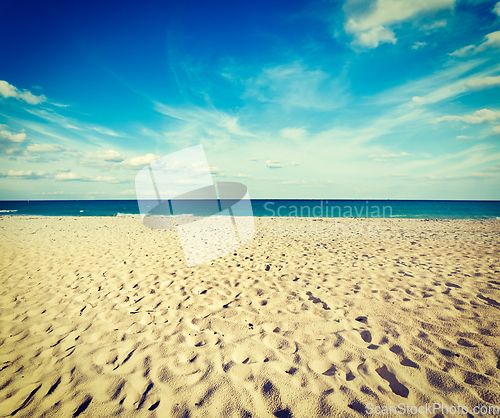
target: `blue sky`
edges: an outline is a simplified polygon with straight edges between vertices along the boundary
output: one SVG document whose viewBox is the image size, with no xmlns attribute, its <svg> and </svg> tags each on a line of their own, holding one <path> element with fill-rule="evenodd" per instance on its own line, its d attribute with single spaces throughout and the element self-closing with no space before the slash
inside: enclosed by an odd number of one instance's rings
<svg viewBox="0 0 500 418">
<path fill-rule="evenodd" d="M 136 2 L 28 2 L 20 0 L 0 3 L 0 199 L 135 199 L 134 180 L 139 169 L 157 158 L 202 143 L 215 181 L 239 181 L 248 186 L 251 198 L 406 199 L 500 199 L 500 2 L 463 0 L 375 0 L 256 2 L 156 1 Z"/>
</svg>

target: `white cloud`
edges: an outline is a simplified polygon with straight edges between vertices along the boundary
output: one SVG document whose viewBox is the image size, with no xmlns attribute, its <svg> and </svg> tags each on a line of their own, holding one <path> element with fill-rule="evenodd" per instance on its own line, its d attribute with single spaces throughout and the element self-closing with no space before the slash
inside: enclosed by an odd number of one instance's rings
<svg viewBox="0 0 500 418">
<path fill-rule="evenodd" d="M 408 20 L 421 13 L 432 12 L 445 9 L 453 9 L 456 0 L 376 0 L 370 2 L 370 6 L 363 8 L 362 12 L 349 15 L 346 26 L 353 31 L 365 31 L 374 27 L 396 23 Z M 353 0 L 348 0 L 344 9 L 359 5 L 359 1 Z"/>
<path fill-rule="evenodd" d="M 460 139 L 468 139 L 472 138 L 470 136 L 460 135 L 455 138 Z"/>
<path fill-rule="evenodd" d="M 16 171 L 14 170 L 10 170 L 6 173 L 2 173 L 1 172 L 0 177 L 4 177 L 22 179 L 39 179 L 44 178 L 46 177 L 46 173 L 42 171 L 36 173 L 30 170 L 20 170 Z"/>
<path fill-rule="evenodd" d="M 289 163 L 293 166 L 297 166 L 300 164 L 294 161 L 292 161 Z"/>
<path fill-rule="evenodd" d="M 284 164 L 277 160 L 267 160 L 266 163 L 267 167 L 270 168 L 280 168 L 284 167 Z"/>
<path fill-rule="evenodd" d="M 212 175 L 216 175 L 216 176 L 221 174 L 222 172 L 223 171 L 219 168 L 215 166 L 210 166 L 209 169 Z"/>
<path fill-rule="evenodd" d="M 120 195 L 136 195 L 136 193 L 135 189 L 129 189 L 125 190 L 117 193 Z"/>
<path fill-rule="evenodd" d="M 11 98 L 9 97 L 15 98 L 19 100 L 25 101 L 26 103 L 34 105 L 39 104 L 47 100 L 44 95 L 37 96 L 33 95 L 30 91 L 26 90 L 21 91 L 14 86 L 3 80 L 0 80 L 0 95 L 6 98 Z"/>
<path fill-rule="evenodd" d="M 445 20 L 439 20 L 429 24 L 425 24 L 420 27 L 420 30 L 427 31 L 428 31 L 439 28 L 446 27 L 447 23 L 447 21 Z"/>
<path fill-rule="evenodd" d="M 111 149 L 106 151 L 92 152 L 86 153 L 84 156 L 85 158 L 101 160 L 107 162 L 114 162 L 118 163 L 124 161 L 125 159 L 126 158 L 116 151 Z"/>
<path fill-rule="evenodd" d="M 309 183 L 305 181 L 288 180 L 286 181 L 282 181 L 281 184 L 290 185 L 304 185 Z"/>
<path fill-rule="evenodd" d="M 123 182 L 123 180 L 118 179 L 114 177 L 98 176 L 94 177 L 90 176 L 86 176 L 80 175 L 74 172 L 63 172 L 57 174 L 53 176 L 54 179 L 60 181 L 73 181 L 94 182 L 117 183 Z"/>
<path fill-rule="evenodd" d="M 0 80 L 0 93 L 4 98 L 15 97 L 17 96 L 17 92 L 18 90 L 7 82 L 2 80 Z"/>
<path fill-rule="evenodd" d="M 288 139 L 296 140 L 300 140 L 304 138 L 307 134 L 306 130 L 302 128 L 285 128 L 280 131 L 281 136 Z"/>
<path fill-rule="evenodd" d="M 347 0 L 344 6 L 346 21 L 344 27 L 347 33 L 353 34 L 355 38 L 354 44 L 357 44 L 371 48 L 375 48 L 382 42 L 389 42 L 394 44 L 397 40 L 393 31 L 387 26 L 401 22 L 410 20 L 422 14 L 431 13 L 445 9 L 453 9 L 456 0 L 376 0 L 363 3 L 362 8 L 359 0 Z"/>
<path fill-rule="evenodd" d="M 500 31 L 496 31 L 486 35 L 484 42 L 477 46 L 473 45 L 466 46 L 448 54 L 448 55 L 452 56 L 463 57 L 470 55 L 474 55 L 487 49 L 492 48 L 500 48 Z"/>
<path fill-rule="evenodd" d="M 0 142 L 10 142 L 19 143 L 23 142 L 26 138 L 26 134 L 24 133 L 13 134 L 5 130 L 1 130 L 3 131 L 0 131 Z"/>
<path fill-rule="evenodd" d="M 358 34 L 357 39 L 353 42 L 355 44 L 370 48 L 377 48 L 380 43 L 389 43 L 396 44 L 397 40 L 393 31 L 381 26 L 379 26 Z"/>
<path fill-rule="evenodd" d="M 119 183 L 124 181 L 114 177 L 104 176 L 96 176 L 98 177 L 94 177 L 86 178 L 87 181 L 103 182 L 110 183 Z"/>
<path fill-rule="evenodd" d="M 385 161 L 388 159 L 394 159 L 411 155 L 405 152 L 402 152 L 398 154 L 391 153 L 385 154 L 371 154 L 370 153 L 369 158 L 373 159 L 373 161 Z"/>
<path fill-rule="evenodd" d="M 59 173 L 54 176 L 54 179 L 58 180 L 63 181 L 80 180 L 83 177 L 73 172 L 61 172 L 63 173 Z"/>
<path fill-rule="evenodd" d="M 154 161 L 160 157 L 151 153 L 149 153 L 146 155 L 132 158 L 122 161 L 119 165 L 125 166 L 129 168 L 135 168 L 142 167 Z"/>
<path fill-rule="evenodd" d="M 486 40 L 481 44 L 477 47 L 475 52 L 481 52 L 489 48 L 499 48 L 500 46 L 500 31 L 496 31 L 489 34 L 485 36 Z"/>
<path fill-rule="evenodd" d="M 34 143 L 36 144 L 31 144 L 26 147 L 27 152 L 32 153 L 57 152 L 60 152 L 65 150 L 63 147 L 57 144 L 38 144 Z"/>
<path fill-rule="evenodd" d="M 17 133 L 15 134 L 3 129 L 0 132 L 0 153 L 10 155 L 17 154 L 21 153 L 20 145 L 26 138 L 26 133 Z M 8 127 L 1 124 L 0 129 Z"/>
<path fill-rule="evenodd" d="M 468 81 L 467 81 L 466 85 L 472 89 L 477 90 L 494 87 L 500 86 L 500 76 L 495 76 L 497 77 L 489 77 L 472 79 Z"/>
<path fill-rule="evenodd" d="M 492 13 L 494 13 L 498 15 L 499 17 L 500 15 L 500 2 L 498 2 L 494 7 L 492 11 Z"/>
<path fill-rule="evenodd" d="M 494 133 L 496 133 L 500 134 L 500 125 L 495 125 L 497 126 L 493 126 L 492 129 Z"/>
<path fill-rule="evenodd" d="M 427 43 L 425 42 L 415 42 L 414 45 L 411 46 L 411 49 L 415 50 L 419 49 L 419 48 L 427 45 Z"/>
<path fill-rule="evenodd" d="M 463 121 L 467 123 L 476 124 L 487 122 L 493 122 L 500 118 L 500 111 L 494 111 L 487 109 L 482 109 L 475 112 L 471 115 L 457 116 L 446 116 L 436 119 L 436 122 L 445 121 Z"/>
</svg>

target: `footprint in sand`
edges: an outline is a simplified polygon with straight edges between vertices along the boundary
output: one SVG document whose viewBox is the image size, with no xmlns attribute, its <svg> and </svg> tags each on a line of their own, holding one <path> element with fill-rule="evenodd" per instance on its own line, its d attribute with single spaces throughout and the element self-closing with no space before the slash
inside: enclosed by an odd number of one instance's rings
<svg viewBox="0 0 500 418">
<path fill-rule="evenodd" d="M 346 374 L 346 381 L 351 381 L 355 379 L 355 378 L 354 374 L 350 371 Z"/>
<path fill-rule="evenodd" d="M 85 400 L 80 405 L 75 412 L 74 411 L 73 417 L 77 417 L 85 411 L 91 402 L 92 401 L 92 397 L 91 396 L 87 396 Z"/>
<path fill-rule="evenodd" d="M 496 307 L 500 307 L 500 303 L 495 300 L 484 296 L 480 294 L 479 293 L 478 298 L 486 302 L 488 305 Z"/>
<path fill-rule="evenodd" d="M 460 338 L 457 342 L 458 345 L 465 347 L 469 347 L 469 348 L 473 347 L 477 347 L 478 346 L 470 342 L 463 338 Z"/>
<path fill-rule="evenodd" d="M 282 418 L 292 418 L 291 410 L 287 407 L 283 408 L 280 394 L 278 389 L 273 385 L 271 381 L 267 380 L 262 387 L 262 394 L 267 405 L 268 409 L 275 417 Z"/>
<path fill-rule="evenodd" d="M 321 298 L 313 297 L 315 296 L 311 293 L 313 292 L 308 291 L 306 294 L 308 296 L 308 300 L 312 301 L 314 304 L 318 304 L 318 303 L 322 304 L 323 309 L 326 310 L 330 310 L 330 309 L 327 304 L 320 299 Z"/>
<path fill-rule="evenodd" d="M 389 382 L 389 385 L 393 393 L 402 397 L 407 398 L 409 394 L 409 390 L 402 384 L 397 380 L 396 376 L 387 369 L 386 365 L 384 365 L 376 369 L 376 372 L 385 380 Z"/>
<path fill-rule="evenodd" d="M 360 333 L 362 340 L 367 343 L 371 343 L 372 339 L 372 337 L 370 331 L 366 330 L 365 330 Z"/>
<path fill-rule="evenodd" d="M 407 367 L 418 368 L 419 368 L 418 364 L 409 359 L 410 358 L 405 357 L 403 351 L 401 347 L 397 345 L 393 345 L 389 350 L 394 353 L 402 357 L 400 364 Z"/>
<path fill-rule="evenodd" d="M 409 359 L 410 358 L 405 357 L 401 360 L 400 364 L 407 367 L 418 368 L 419 368 L 418 364 Z"/>
</svg>

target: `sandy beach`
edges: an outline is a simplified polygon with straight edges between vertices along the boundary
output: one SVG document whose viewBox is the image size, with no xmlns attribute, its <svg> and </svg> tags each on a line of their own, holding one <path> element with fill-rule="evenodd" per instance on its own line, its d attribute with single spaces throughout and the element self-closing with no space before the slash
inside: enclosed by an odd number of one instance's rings
<svg viewBox="0 0 500 418">
<path fill-rule="evenodd" d="M 493 416 L 491 407 L 500 405 L 500 220 L 288 219 L 256 218 L 256 237 L 232 254 L 188 269 L 176 231 L 147 229 L 138 218 L 98 217 L 25 217 L 5 216 L 0 218 L 0 416 L 24 417 L 306 417 L 354 417 L 383 414 L 384 408 L 408 407 L 408 415 L 435 417 L 444 411 L 410 410 L 421 406 L 466 407 L 473 417 L 473 407 L 491 408 L 482 416 Z"/>
</svg>

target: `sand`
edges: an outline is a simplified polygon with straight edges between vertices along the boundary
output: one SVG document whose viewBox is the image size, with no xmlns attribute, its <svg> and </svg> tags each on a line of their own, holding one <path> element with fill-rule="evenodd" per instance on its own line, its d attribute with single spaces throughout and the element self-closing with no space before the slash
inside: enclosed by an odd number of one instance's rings
<svg viewBox="0 0 500 418">
<path fill-rule="evenodd" d="M 256 237 L 246 245 L 221 258 L 188 269 L 176 232 L 147 229 L 138 218 L 12 217 L 0 217 L 0 416 L 33 417 L 113 417 L 358 417 L 382 412 L 382 407 L 420 407 L 437 403 L 447 407 L 500 406 L 500 249 L 498 220 L 289 219 L 256 218 Z M 441 416 L 435 410 L 417 416 Z"/>
</svg>

